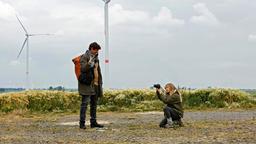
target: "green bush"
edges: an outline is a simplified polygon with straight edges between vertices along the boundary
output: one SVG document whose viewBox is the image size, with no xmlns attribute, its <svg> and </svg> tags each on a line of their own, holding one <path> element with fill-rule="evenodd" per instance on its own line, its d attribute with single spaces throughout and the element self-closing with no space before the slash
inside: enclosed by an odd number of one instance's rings
<svg viewBox="0 0 256 144">
<path fill-rule="evenodd" d="M 251 105 L 247 107 L 251 107 L 255 106 L 254 102 L 255 102 L 251 95 L 245 92 L 239 90 L 233 89 L 200 89 L 198 90 L 191 90 L 181 91 L 183 97 L 184 103 L 185 108 L 191 108 L 195 107 L 200 108 L 225 108 L 223 107 L 231 108 L 235 108 L 242 107 L 247 108 L 246 104 L 247 104 Z M 246 103 L 242 105 L 239 104 L 243 102 L 243 103 Z"/>
<path fill-rule="evenodd" d="M 225 89 L 216 89 L 214 90 L 213 91 L 209 96 L 210 98 L 210 100 L 215 101 L 221 101 L 223 100 L 227 102 L 227 103 L 238 102 L 242 100 L 245 100 L 249 95 L 246 93 L 239 90 Z"/>
<path fill-rule="evenodd" d="M 25 92 L 12 93 L 8 93 L 0 94 L 0 112 L 10 112 L 14 110 L 23 110 L 45 112 L 53 112 L 51 111 L 64 112 L 68 111 L 71 112 L 75 112 L 79 111 L 80 107 L 81 99 L 77 92 L 44 91 L 23 91 Z M 247 93 L 239 90 L 229 89 L 201 89 L 197 90 L 180 90 L 183 98 L 183 104 L 185 109 L 202 108 L 252 108 L 256 107 L 256 97 Z M 98 105 L 98 109 L 101 111 L 161 111 L 164 105 L 157 97 L 154 90 L 144 89 L 138 90 L 140 89 L 134 90 L 131 89 L 127 90 L 108 90 L 104 91 L 104 96 L 99 100 Z"/>
<path fill-rule="evenodd" d="M 0 111 L 5 112 L 7 112 L 18 109 L 26 109 L 32 111 L 50 112 L 53 111 L 77 111 L 78 108 L 79 110 L 79 105 L 80 97 L 75 93 L 66 92 L 52 91 L 25 91 L 26 92 L 0 94 Z"/>
</svg>

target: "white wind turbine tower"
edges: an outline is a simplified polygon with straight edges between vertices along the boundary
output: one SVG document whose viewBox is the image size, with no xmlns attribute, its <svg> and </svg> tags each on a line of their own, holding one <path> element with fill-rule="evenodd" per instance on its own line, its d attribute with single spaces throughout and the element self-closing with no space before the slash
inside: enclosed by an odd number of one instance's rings
<svg viewBox="0 0 256 144">
<path fill-rule="evenodd" d="M 51 34 L 29 34 L 28 32 L 16 14 L 16 17 L 18 20 L 20 24 L 25 32 L 25 39 L 18 55 L 17 58 L 18 59 L 22 52 L 26 44 L 27 47 L 26 52 L 26 90 L 30 89 L 30 85 L 29 72 L 29 37 L 32 36 L 47 35 L 53 35 Z"/>
<path fill-rule="evenodd" d="M 108 16 L 108 2 L 109 4 L 110 0 L 103 0 L 103 1 L 105 4 L 104 10 L 105 22 L 105 88 L 110 88 L 110 84 L 109 71 L 109 31 Z"/>
</svg>

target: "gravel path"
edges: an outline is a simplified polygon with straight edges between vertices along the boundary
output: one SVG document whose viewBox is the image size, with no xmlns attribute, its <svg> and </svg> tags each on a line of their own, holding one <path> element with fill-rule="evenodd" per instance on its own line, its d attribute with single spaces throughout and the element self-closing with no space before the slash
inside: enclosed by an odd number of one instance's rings
<svg viewBox="0 0 256 144">
<path fill-rule="evenodd" d="M 125 113 L 110 112 L 98 113 L 98 121 L 107 127 L 104 129 L 92 129 L 87 126 L 87 130 L 80 130 L 78 127 L 78 114 L 58 114 L 24 115 L 13 114 L 5 115 L 1 115 L 0 122 L 0 143 L 79 143 L 162 143 L 170 144 L 168 143 L 214 143 L 218 144 L 223 143 L 256 143 L 256 110 L 252 110 L 248 111 L 228 112 L 203 112 L 199 111 L 195 112 L 185 112 L 184 119 L 183 119 L 185 126 L 177 129 L 162 129 L 158 127 L 158 124 L 163 117 L 163 112 Z"/>
</svg>

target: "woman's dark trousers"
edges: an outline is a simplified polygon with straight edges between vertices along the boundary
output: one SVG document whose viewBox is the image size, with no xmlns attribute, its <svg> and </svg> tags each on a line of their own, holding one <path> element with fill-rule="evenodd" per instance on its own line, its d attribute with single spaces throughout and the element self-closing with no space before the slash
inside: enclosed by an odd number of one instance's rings
<svg viewBox="0 0 256 144">
<path fill-rule="evenodd" d="M 163 108 L 164 113 L 164 117 L 165 116 L 163 120 L 161 121 L 159 125 L 160 127 L 164 127 L 165 124 L 167 124 L 167 119 L 170 119 L 171 117 L 172 121 L 180 121 L 181 118 L 176 111 L 176 110 L 168 106 L 165 106 L 164 110 Z"/>
</svg>

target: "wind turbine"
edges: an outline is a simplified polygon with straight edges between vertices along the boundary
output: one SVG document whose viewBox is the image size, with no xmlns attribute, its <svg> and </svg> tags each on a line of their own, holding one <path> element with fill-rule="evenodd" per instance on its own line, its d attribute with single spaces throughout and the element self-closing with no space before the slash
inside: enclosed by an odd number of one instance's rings
<svg viewBox="0 0 256 144">
<path fill-rule="evenodd" d="M 104 12 L 105 18 L 105 88 L 109 88 L 110 84 L 109 79 L 109 32 L 108 27 L 109 29 L 108 20 L 108 2 L 109 4 L 110 0 L 103 0 L 103 1 L 105 4 Z"/>
<path fill-rule="evenodd" d="M 30 82 L 29 75 L 29 40 L 30 36 L 35 36 L 46 35 L 48 36 L 53 34 L 29 34 L 27 30 L 26 29 L 17 15 L 16 16 L 16 17 L 18 20 L 20 24 L 25 32 L 25 39 L 21 48 L 17 57 L 17 59 L 18 59 L 22 52 L 26 44 L 27 47 L 26 52 L 26 90 L 30 89 L 30 84 L 29 80 Z"/>
</svg>

